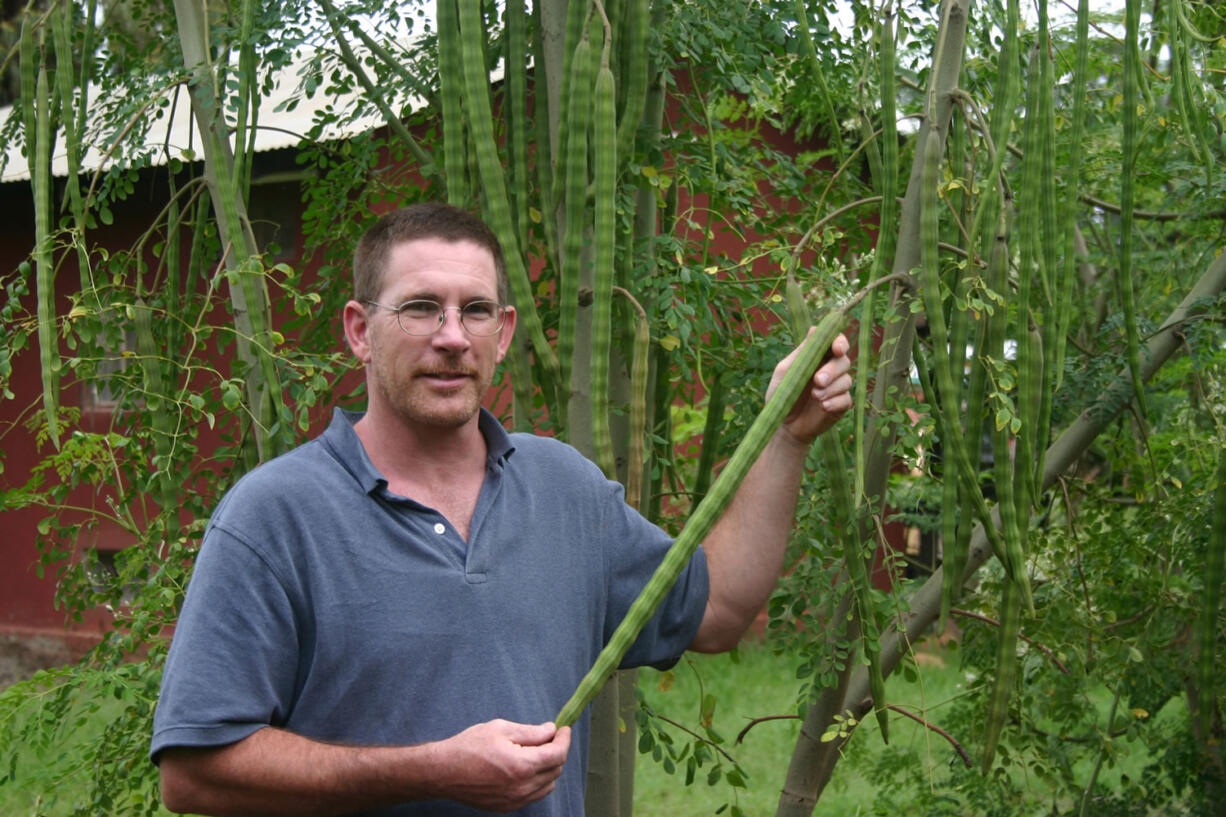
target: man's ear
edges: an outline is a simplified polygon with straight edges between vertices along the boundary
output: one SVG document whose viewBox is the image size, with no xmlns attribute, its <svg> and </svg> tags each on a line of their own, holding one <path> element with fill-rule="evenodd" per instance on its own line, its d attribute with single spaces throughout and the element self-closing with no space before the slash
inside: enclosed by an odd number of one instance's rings
<svg viewBox="0 0 1226 817">
<path fill-rule="evenodd" d="M 344 330 L 347 341 L 355 357 L 364 364 L 369 362 L 371 355 L 371 346 L 369 337 L 370 325 L 365 306 L 356 300 L 350 300 L 344 305 L 342 318 Z"/>
<path fill-rule="evenodd" d="M 508 351 L 512 342 L 517 320 L 517 314 L 514 307 L 509 305 L 504 307 L 505 311 L 504 323 L 499 332 L 499 337 L 497 362 L 501 363 Z"/>
</svg>

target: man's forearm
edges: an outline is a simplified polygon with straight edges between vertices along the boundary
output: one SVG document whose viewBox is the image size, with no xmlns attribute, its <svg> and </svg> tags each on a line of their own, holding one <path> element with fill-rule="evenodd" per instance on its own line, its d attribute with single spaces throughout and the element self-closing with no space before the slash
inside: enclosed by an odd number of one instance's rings
<svg viewBox="0 0 1226 817">
<path fill-rule="evenodd" d="M 326 744 L 267 727 L 234 744 L 217 748 L 198 749 L 170 748 L 161 755 L 162 796 L 170 811 L 225 816 L 235 815 L 300 815 L 317 817 L 418 798 L 426 792 L 413 792 L 423 779 L 430 759 L 426 747 L 355 747 Z"/>
<path fill-rule="evenodd" d="M 784 433 L 774 436 L 743 480 L 730 504 L 704 541 L 709 568 L 710 589 L 706 614 L 691 648 L 701 652 L 720 652 L 733 648 L 765 603 L 779 576 L 793 524 L 798 492 L 802 481 L 807 447 Z"/>
<path fill-rule="evenodd" d="M 405 747 L 364 747 L 326 744 L 273 728 L 265 728 L 236 743 L 224 747 L 203 749 L 171 748 L 161 754 L 161 777 L 164 802 L 171 811 L 232 817 L 251 815 L 323 817 L 406 801 L 441 798 L 465 802 L 487 810 L 508 811 L 548 795 L 562 769 L 568 750 L 570 733 L 551 724 L 529 725 L 495 721 L 471 727 L 448 740 Z"/>
</svg>

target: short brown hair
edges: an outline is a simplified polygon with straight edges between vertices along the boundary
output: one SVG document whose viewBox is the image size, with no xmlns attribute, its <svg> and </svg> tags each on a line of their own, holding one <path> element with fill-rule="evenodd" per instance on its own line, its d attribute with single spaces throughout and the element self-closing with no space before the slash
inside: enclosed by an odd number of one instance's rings
<svg viewBox="0 0 1226 817">
<path fill-rule="evenodd" d="M 454 243 L 464 241 L 471 242 L 489 251 L 495 263 L 499 302 L 506 305 L 508 299 L 508 285 L 505 261 L 501 246 L 495 234 L 480 218 L 464 210 L 442 202 L 420 202 L 385 214 L 360 237 L 355 250 L 353 266 L 355 300 L 366 303 L 377 299 L 382 288 L 387 260 L 391 248 L 402 243 L 421 239 L 434 238 Z"/>
</svg>

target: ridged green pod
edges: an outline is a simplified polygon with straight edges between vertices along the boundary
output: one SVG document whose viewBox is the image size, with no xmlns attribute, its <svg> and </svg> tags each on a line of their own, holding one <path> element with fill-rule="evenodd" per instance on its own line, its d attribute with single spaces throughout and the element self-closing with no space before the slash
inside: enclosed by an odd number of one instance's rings
<svg viewBox="0 0 1226 817">
<path fill-rule="evenodd" d="M 32 29 L 34 14 L 27 14 L 23 21 L 20 45 L 20 63 L 24 130 L 31 171 L 31 184 L 34 200 L 35 230 L 33 259 L 36 287 L 40 367 L 43 386 L 43 405 L 49 436 L 55 448 L 59 449 L 59 375 L 61 364 L 58 348 L 57 319 L 55 309 L 55 273 L 52 254 L 51 151 L 53 137 L 51 125 L 53 103 L 44 59 L 41 30 L 37 43 Z"/>
<path fill-rule="evenodd" d="M 646 105 L 648 77 L 648 65 L 647 48 L 651 8 L 650 0 L 628 0 L 625 11 L 624 34 L 620 50 L 622 59 L 621 71 L 623 91 L 620 95 L 621 117 L 617 124 L 617 151 L 619 156 L 630 156 L 633 152 L 635 139 Z"/>
<path fill-rule="evenodd" d="M 1132 272 L 1132 258 L 1135 188 L 1134 183 L 1134 171 L 1137 155 L 1139 84 L 1140 57 L 1139 48 L 1140 0 L 1127 0 L 1125 8 L 1125 35 L 1123 69 L 1124 78 L 1122 160 L 1120 198 L 1120 234 L 1118 258 L 1117 285 L 1123 313 L 1127 347 L 1127 357 L 1138 409 L 1143 417 L 1147 413 L 1140 357 L 1140 340 Z"/>
<path fill-rule="evenodd" d="M 705 498 L 692 513 L 686 525 L 589 670 L 554 720 L 559 726 L 572 724 L 605 683 L 676 580 L 701 542 L 727 506 L 744 477 L 782 423 L 811 378 L 839 331 L 845 319 L 844 311 L 835 309 L 825 315 L 801 347 L 789 370 L 751 426 Z"/>
<path fill-rule="evenodd" d="M 545 337 L 511 214 L 506 183 L 495 140 L 484 57 L 484 39 L 481 4 L 476 0 L 459 0 L 459 18 L 461 37 L 461 63 L 464 81 L 464 92 L 484 200 L 486 219 L 502 245 L 515 306 L 542 370 L 540 382 L 547 399 L 553 398 L 562 384 L 557 356 Z"/>
<path fill-rule="evenodd" d="M 569 383 L 574 366 L 573 356 L 576 343 L 579 289 L 585 242 L 588 181 L 588 140 L 591 130 L 592 98 L 585 90 L 592 87 L 592 77 L 588 69 L 591 63 L 591 44 L 585 33 L 572 55 L 571 66 L 573 97 L 564 113 L 568 126 L 568 141 L 563 159 L 565 219 L 558 289 L 559 322 L 557 348 L 563 383 Z"/>
<path fill-rule="evenodd" d="M 831 506 L 838 525 L 837 538 L 842 542 L 844 559 L 851 582 L 861 637 L 861 646 L 868 663 L 868 672 L 875 714 L 883 742 L 889 742 L 889 720 L 880 646 L 881 626 L 877 620 L 863 545 L 860 539 L 853 509 L 855 507 L 846 475 L 846 465 L 841 441 L 833 432 L 822 435 L 821 448 L 831 490 Z"/>
<path fill-rule="evenodd" d="M 440 0 L 437 7 L 439 62 L 440 101 L 442 110 L 444 165 L 444 175 L 448 202 L 461 207 L 466 198 L 468 186 L 466 153 L 467 141 L 462 108 L 463 90 L 463 72 L 460 51 L 460 34 L 456 0 Z"/>
<path fill-rule="evenodd" d="M 1201 734 L 1208 737 L 1216 707 L 1219 671 L 1215 663 L 1216 644 L 1219 634 L 1217 623 L 1221 602 L 1223 577 L 1226 572 L 1226 447 L 1219 450 L 1215 478 L 1216 487 L 1212 494 L 1213 499 L 1212 526 L 1209 534 L 1203 576 L 1203 589 L 1195 627 L 1197 648 L 1196 678 L 1198 705 L 1196 714 Z"/>
<path fill-rule="evenodd" d="M 1057 391 L 1062 384 L 1067 335 L 1072 313 L 1072 295 L 1077 263 L 1075 218 L 1085 126 L 1088 67 L 1089 0 L 1079 0 L 1077 15 L 1073 87 L 1074 97 L 1070 137 L 1068 147 L 1069 157 L 1066 183 L 1067 189 L 1061 207 L 1065 255 L 1055 302 L 1057 312 L 1054 348 L 1051 349 L 1051 365 L 1052 389 Z"/>
<path fill-rule="evenodd" d="M 1019 583 L 1008 577 L 1004 583 L 1001 604 L 1001 621 L 997 657 L 997 671 L 990 703 L 984 745 L 983 768 L 989 768 L 995 753 L 995 748 L 1006 716 L 1016 670 L 1016 642 L 1020 619 L 1021 594 L 1018 590 Z M 1021 540 L 1014 493 L 1014 470 L 1010 459 L 1009 426 L 996 421 L 992 426 L 994 472 L 1003 537 L 1010 559 L 1022 561 L 1024 575 L 1024 547 Z M 1009 250 L 1007 229 L 1008 207 L 1002 210 L 992 255 L 989 259 L 988 286 L 1002 293 L 1007 284 Z M 984 355 L 1003 361 L 1004 343 L 1008 324 L 1006 310 L 1000 309 L 987 319 L 986 341 Z M 1008 569 L 1009 560 L 1002 560 Z"/>
<path fill-rule="evenodd" d="M 592 409 L 592 430 L 596 461 L 611 479 L 617 476 L 609 422 L 609 373 L 612 332 L 612 295 L 615 275 L 616 247 L 616 196 L 617 168 L 616 103 L 614 77 L 608 61 L 609 43 L 607 38 L 596 80 L 592 138 L 593 144 L 595 219 L 594 287 L 592 309 L 591 342 L 590 394 Z"/>
<path fill-rule="evenodd" d="M 1052 62 L 1050 57 L 1051 39 L 1046 0 L 1039 0 L 1039 52 L 1040 60 L 1038 128 L 1041 170 L 1041 237 L 1040 247 L 1041 277 L 1045 286 L 1044 320 L 1036 341 L 1040 346 L 1040 353 L 1035 365 L 1039 367 L 1035 380 L 1038 405 L 1034 412 L 1036 420 L 1032 435 L 1034 446 L 1029 484 L 1033 487 L 1032 501 L 1037 503 L 1053 402 L 1055 355 L 1057 348 L 1056 334 L 1060 327 L 1058 315 L 1062 307 L 1055 301 L 1056 293 L 1062 289 L 1063 283 L 1058 276 L 1065 269 L 1059 264 L 1058 251 L 1063 244 L 1064 230 L 1068 228 L 1059 221 L 1055 153 L 1056 131 L 1054 107 L 1054 82 Z"/>
<path fill-rule="evenodd" d="M 510 168 L 512 209 L 521 246 L 528 246 L 529 196 L 528 132 L 530 126 L 528 118 L 527 67 L 529 63 L 527 52 L 527 23 L 523 0 L 508 0 L 504 12 L 506 57 L 504 61 L 506 68 L 504 114 L 507 124 L 508 162 Z"/>
<path fill-rule="evenodd" d="M 990 771 L 1000 736 L 1007 718 L 1017 670 L 1017 642 L 1020 631 L 1022 598 L 1016 583 L 1006 580 L 1003 585 L 1000 615 L 999 639 L 997 650 L 997 669 L 993 684 L 983 742 L 984 746 L 981 767 L 984 774 Z"/>
<path fill-rule="evenodd" d="M 627 503 L 638 510 L 642 504 L 642 489 L 644 474 L 645 449 L 647 442 L 647 408 L 650 377 L 650 327 L 645 310 L 629 292 L 620 288 L 614 289 L 629 300 L 634 310 L 635 324 L 630 377 L 630 397 L 626 489 Z"/>
</svg>

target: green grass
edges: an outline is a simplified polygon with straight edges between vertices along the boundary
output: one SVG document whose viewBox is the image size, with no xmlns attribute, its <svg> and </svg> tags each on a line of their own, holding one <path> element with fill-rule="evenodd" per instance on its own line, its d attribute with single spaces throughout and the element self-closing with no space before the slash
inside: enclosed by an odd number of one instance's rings
<svg viewBox="0 0 1226 817">
<path fill-rule="evenodd" d="M 747 775 L 745 789 L 734 788 L 723 781 L 708 786 L 705 774 L 699 774 L 694 785 L 687 787 L 680 773 L 670 775 L 648 755 L 640 754 L 636 769 L 635 795 L 636 817 L 667 817 L 712 814 L 726 804 L 734 804 L 750 817 L 774 815 L 801 723 L 795 719 L 768 720 L 754 724 L 739 744 L 736 736 L 757 718 L 796 714 L 798 687 L 794 658 L 776 655 L 761 643 L 747 642 L 738 651 L 739 664 L 730 656 L 687 655 L 670 673 L 640 670 L 640 685 L 649 704 L 660 714 L 696 730 L 703 695 L 714 695 L 718 702 L 711 723 L 725 741 L 723 748 L 735 758 Z M 921 669 L 921 683 L 909 683 L 893 677 L 887 681 L 891 702 L 932 713 L 958 695 L 963 678 L 956 666 L 928 662 Z M 873 786 L 859 771 L 841 763 L 820 802 L 816 814 L 854 815 L 866 809 L 873 797 Z M 909 747 L 930 760 L 929 768 L 944 769 L 953 753 L 950 743 L 897 713 L 891 717 L 891 747 Z M 870 752 L 883 747 L 875 721 L 869 718 L 852 741 Z M 688 738 L 680 729 L 669 729 L 680 741 Z M 939 714 L 930 714 L 929 720 L 939 720 Z"/>
<path fill-rule="evenodd" d="M 724 740 L 722 746 L 746 772 L 745 788 L 735 788 L 723 780 L 708 786 L 705 767 L 687 787 L 681 771 L 671 775 L 649 755 L 638 755 L 635 784 L 635 817 L 699 817 L 737 806 L 748 817 L 774 816 L 799 730 L 799 720 L 769 720 L 755 724 L 738 745 L 737 735 L 756 718 L 794 714 L 800 683 L 795 677 L 793 657 L 776 655 L 760 643 L 746 643 L 739 649 L 739 664 L 729 656 L 688 655 L 669 673 L 641 669 L 638 682 L 648 704 L 659 714 L 698 732 L 703 695 L 718 699 L 710 724 Z M 884 793 L 896 804 L 930 793 L 948 809 L 955 800 L 948 796 L 957 780 L 980 778 L 978 746 L 966 745 L 973 768 L 967 770 L 950 741 L 903 715 L 891 713 L 889 747 L 882 742 L 874 717 L 859 725 L 814 812 L 816 816 L 898 813 L 878 800 Z M 925 646 L 920 651 L 918 680 L 909 681 L 897 676 L 887 679 L 887 700 L 920 715 L 935 726 L 950 726 L 952 703 L 963 694 L 968 681 L 959 665 L 959 654 Z M 1022 794 L 1016 814 L 1049 814 L 1055 801 L 1063 814 L 1079 811 L 1080 787 L 1089 779 L 1093 754 L 1083 755 L 1071 765 L 1072 787 L 1057 794 L 1025 764 L 1013 763 L 1004 771 Z M 1140 741 L 1120 737 L 1110 743 L 1110 762 L 1103 767 L 1098 781 L 1108 792 L 1122 792 L 1130 778 L 1136 782 L 1154 758 Z M 1175 728 L 1186 705 L 1178 695 L 1159 712 L 1150 714 L 1149 727 Z M 1111 701 L 1110 691 L 1100 686 L 1090 694 L 1103 724 Z M 664 726 L 679 744 L 693 738 L 679 727 Z M 903 817 L 921 817 L 929 812 L 919 807 Z M 1170 803 L 1149 814 L 1173 814 Z"/>
</svg>

